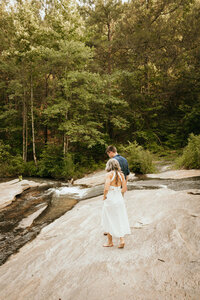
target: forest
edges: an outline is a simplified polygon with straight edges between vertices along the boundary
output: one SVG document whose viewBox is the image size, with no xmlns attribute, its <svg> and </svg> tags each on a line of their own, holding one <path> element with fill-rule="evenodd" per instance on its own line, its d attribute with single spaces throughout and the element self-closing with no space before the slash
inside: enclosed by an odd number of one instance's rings
<svg viewBox="0 0 200 300">
<path fill-rule="evenodd" d="M 196 138 L 200 132 L 200 0 L 132 0 L 127 1 L 113 0 L 17 0 L 13 1 L 1 0 L 0 9 L 0 160 L 1 167 L 0 177 L 21 175 L 60 178 L 69 179 L 98 168 L 104 164 L 106 157 L 105 150 L 108 145 L 113 144 L 124 153 L 128 149 L 133 152 L 137 149 L 148 156 L 152 153 L 164 153 L 168 151 L 178 151 L 186 147 L 188 140 L 200 143 L 200 138 Z M 197 150 L 200 168 L 200 150 Z"/>
</svg>

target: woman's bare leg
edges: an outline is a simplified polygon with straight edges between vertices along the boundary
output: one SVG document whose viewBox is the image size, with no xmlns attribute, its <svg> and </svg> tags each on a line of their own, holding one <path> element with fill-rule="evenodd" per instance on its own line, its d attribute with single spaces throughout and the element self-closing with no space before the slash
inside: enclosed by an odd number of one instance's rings
<svg viewBox="0 0 200 300">
<path fill-rule="evenodd" d="M 113 245 L 112 238 L 112 234 L 111 236 L 108 232 L 107 235 L 108 239 L 108 243 L 103 245 L 105 247 L 112 247 Z"/>
</svg>

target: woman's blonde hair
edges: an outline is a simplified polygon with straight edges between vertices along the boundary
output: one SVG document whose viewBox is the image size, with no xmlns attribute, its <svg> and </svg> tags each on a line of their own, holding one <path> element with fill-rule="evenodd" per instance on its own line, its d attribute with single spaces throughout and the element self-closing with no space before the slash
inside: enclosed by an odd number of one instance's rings
<svg viewBox="0 0 200 300">
<path fill-rule="evenodd" d="M 107 161 L 105 170 L 108 172 L 113 171 L 111 170 L 117 171 L 121 171 L 121 169 L 119 163 L 116 159 L 112 158 Z"/>
<path fill-rule="evenodd" d="M 116 185 L 118 182 L 118 177 L 119 179 L 118 172 L 121 172 L 121 168 L 118 161 L 116 159 L 112 158 L 107 161 L 105 170 L 108 172 L 113 171 L 115 171 L 116 175 Z"/>
</svg>

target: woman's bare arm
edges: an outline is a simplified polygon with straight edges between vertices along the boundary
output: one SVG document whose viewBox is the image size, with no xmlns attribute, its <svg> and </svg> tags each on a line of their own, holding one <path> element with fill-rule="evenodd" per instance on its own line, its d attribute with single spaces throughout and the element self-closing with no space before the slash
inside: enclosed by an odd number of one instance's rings
<svg viewBox="0 0 200 300">
<path fill-rule="evenodd" d="M 104 193 L 103 200 L 105 200 L 108 192 L 109 190 L 111 179 L 109 172 L 107 175 L 106 173 L 106 179 L 104 187 Z"/>
</svg>

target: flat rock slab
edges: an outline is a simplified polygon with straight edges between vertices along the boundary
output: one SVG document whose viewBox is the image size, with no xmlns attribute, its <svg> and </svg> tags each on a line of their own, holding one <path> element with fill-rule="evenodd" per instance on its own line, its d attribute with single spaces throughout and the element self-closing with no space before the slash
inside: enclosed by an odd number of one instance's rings
<svg viewBox="0 0 200 300">
<path fill-rule="evenodd" d="M 124 249 L 117 249 L 118 240 L 114 238 L 114 248 L 101 247 L 106 240 L 100 225 L 102 205 L 102 196 L 80 202 L 70 211 L 43 229 L 36 239 L 22 247 L 19 252 L 11 257 L 0 269 L 0 300 L 15 300 L 81 300 L 85 299 L 90 300 L 141 300 L 188 299 L 199 300 L 200 291 L 200 196 L 189 194 L 185 191 L 178 192 L 166 189 L 153 190 L 131 191 L 126 193 L 126 202 L 131 230 L 131 235 L 126 236 L 126 244 Z"/>
<path fill-rule="evenodd" d="M 92 187 L 98 185 L 104 184 L 105 182 L 106 171 L 100 171 L 92 173 L 91 173 L 87 175 L 82 178 L 75 181 L 74 182 L 75 185 L 85 185 L 89 187 Z M 137 178 L 134 173 L 131 173 L 129 176 L 129 178 L 132 182 L 132 180 L 136 180 Z"/>
<path fill-rule="evenodd" d="M 200 170 L 194 169 L 192 170 L 174 170 L 163 172 L 156 174 L 147 174 L 147 177 L 152 178 L 170 179 L 180 179 L 192 177 L 196 177 L 200 176 Z"/>
<path fill-rule="evenodd" d="M 25 190 L 31 187 L 41 186 L 41 184 L 33 181 L 25 180 L 19 181 L 19 179 L 14 179 L 14 180 L 2 183 L 0 183 L 0 209 L 5 207 L 11 203 L 15 198 L 15 196 L 20 194 Z"/>
<path fill-rule="evenodd" d="M 172 170 L 159 173 L 155 174 L 147 174 L 146 177 L 149 178 L 171 179 L 180 179 L 200 176 L 200 170 Z M 96 172 L 89 174 L 82 178 L 75 181 L 74 182 L 75 185 L 85 185 L 89 187 L 92 187 L 98 185 L 104 184 L 105 180 L 106 171 L 98 171 L 100 172 Z M 129 178 L 130 181 L 134 181 L 138 179 L 135 175 L 134 173 L 130 173 Z"/>
<path fill-rule="evenodd" d="M 87 175 L 82 178 L 75 181 L 74 182 L 75 185 L 88 185 L 86 186 L 90 187 L 103 184 L 105 181 L 105 179 L 106 171 L 101 171 L 97 172 L 91 173 Z"/>
</svg>

